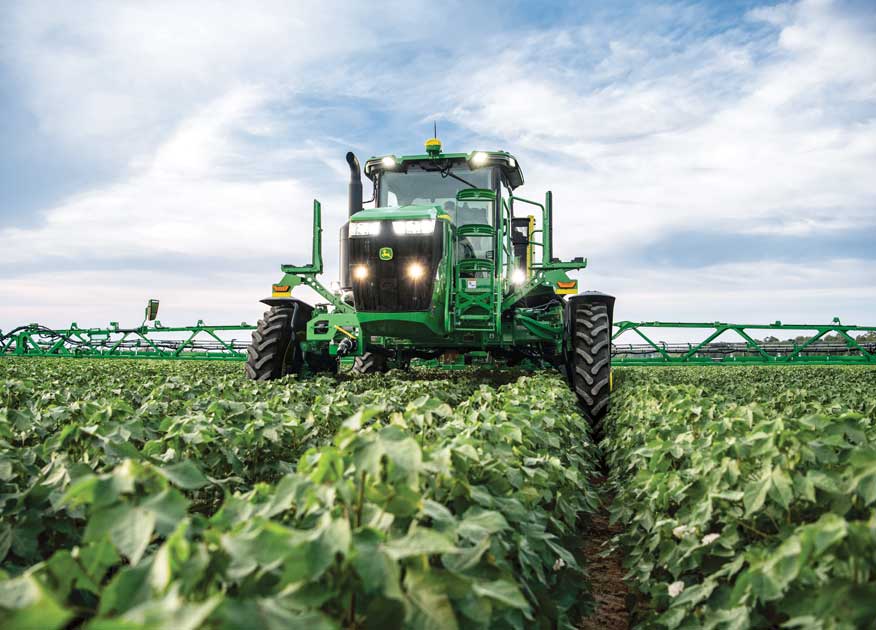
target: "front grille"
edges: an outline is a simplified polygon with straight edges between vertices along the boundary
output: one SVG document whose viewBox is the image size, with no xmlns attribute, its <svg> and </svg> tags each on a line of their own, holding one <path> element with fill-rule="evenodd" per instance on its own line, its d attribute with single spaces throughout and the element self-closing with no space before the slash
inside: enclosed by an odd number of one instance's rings
<svg viewBox="0 0 876 630">
<path fill-rule="evenodd" d="M 400 236 L 394 234 L 390 221 L 383 221 L 381 228 L 381 235 L 374 237 L 350 237 L 348 262 L 356 310 L 371 312 L 420 311 L 430 310 L 435 274 L 442 255 L 442 233 L 440 221 L 436 226 L 433 234 Z M 412 263 L 421 264 L 425 271 L 419 279 L 411 279 L 406 272 Z M 368 275 L 365 279 L 357 278 L 354 269 L 360 265 L 368 266 Z M 381 260 L 379 253 L 382 248 L 391 248 L 393 257 L 389 260 Z"/>
</svg>

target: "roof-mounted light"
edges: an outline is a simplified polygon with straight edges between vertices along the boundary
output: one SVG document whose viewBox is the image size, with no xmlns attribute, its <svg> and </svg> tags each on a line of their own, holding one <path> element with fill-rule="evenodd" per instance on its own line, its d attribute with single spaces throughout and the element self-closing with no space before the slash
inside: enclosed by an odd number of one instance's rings
<svg viewBox="0 0 876 630">
<path fill-rule="evenodd" d="M 390 169 L 394 169 L 397 165 L 397 161 L 394 156 L 386 156 L 382 158 L 381 163 L 384 168 Z"/>
<path fill-rule="evenodd" d="M 477 167 L 481 167 L 487 164 L 489 160 L 489 155 L 484 152 L 476 152 L 472 157 L 471 161 L 473 166 Z"/>
</svg>

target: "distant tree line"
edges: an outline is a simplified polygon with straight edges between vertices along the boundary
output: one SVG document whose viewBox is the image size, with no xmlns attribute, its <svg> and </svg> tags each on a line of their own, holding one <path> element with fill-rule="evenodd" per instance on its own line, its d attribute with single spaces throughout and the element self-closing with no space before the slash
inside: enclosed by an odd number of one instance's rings
<svg viewBox="0 0 876 630">
<path fill-rule="evenodd" d="M 765 343 L 793 343 L 801 345 L 810 339 L 812 335 L 801 335 L 794 338 L 782 340 L 774 336 L 768 336 L 760 340 Z M 846 344 L 847 340 L 838 333 L 822 336 L 816 343 L 837 343 Z M 871 331 L 856 336 L 850 335 L 859 343 L 876 343 L 876 331 Z"/>
</svg>

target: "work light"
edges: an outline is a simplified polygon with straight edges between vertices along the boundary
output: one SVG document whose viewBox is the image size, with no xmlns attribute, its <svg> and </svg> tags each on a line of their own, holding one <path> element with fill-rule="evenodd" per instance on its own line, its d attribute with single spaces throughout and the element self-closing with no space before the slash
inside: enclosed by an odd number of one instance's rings
<svg viewBox="0 0 876 630">
<path fill-rule="evenodd" d="M 511 277 L 511 283 L 518 286 L 524 284 L 526 277 L 525 273 L 522 269 L 518 268 L 512 272 Z"/>
<path fill-rule="evenodd" d="M 489 154 L 482 152 L 476 152 L 471 159 L 472 165 L 476 167 L 480 167 L 485 165 L 489 159 Z"/>
<path fill-rule="evenodd" d="M 434 232 L 435 220 L 406 220 L 402 221 L 393 221 L 392 224 L 394 233 L 399 236 L 412 235 L 420 235 L 431 234 Z"/>
<path fill-rule="evenodd" d="M 388 169 L 392 169 L 396 167 L 397 163 L 394 156 L 386 156 L 382 158 L 381 162 L 384 167 Z"/>
<path fill-rule="evenodd" d="M 350 236 L 376 236 L 380 234 L 381 230 L 381 223 L 378 221 L 363 221 L 359 222 L 350 222 Z"/>
<path fill-rule="evenodd" d="M 363 280 L 367 278 L 369 274 L 369 268 L 365 265 L 358 265 L 354 267 L 353 272 L 354 277 L 359 280 Z"/>
</svg>

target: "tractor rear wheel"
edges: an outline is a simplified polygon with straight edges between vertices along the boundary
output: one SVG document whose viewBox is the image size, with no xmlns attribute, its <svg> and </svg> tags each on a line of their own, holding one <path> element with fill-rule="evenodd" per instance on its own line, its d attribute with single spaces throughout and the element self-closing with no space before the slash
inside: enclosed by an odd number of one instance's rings
<svg viewBox="0 0 876 630">
<path fill-rule="evenodd" d="M 586 416 L 594 427 L 598 427 L 609 408 L 611 385 L 611 325 L 607 305 L 597 303 L 581 303 L 576 305 L 573 313 L 574 319 L 570 376 L 580 404 Z"/>
<path fill-rule="evenodd" d="M 262 381 L 280 378 L 288 374 L 300 374 L 304 366 L 304 357 L 299 342 L 305 333 L 303 325 L 295 323 L 296 307 L 272 306 L 258 323 L 257 328 L 252 334 L 252 341 L 247 351 L 248 356 L 245 367 L 246 374 L 250 379 Z M 298 324 L 297 328 L 292 324 Z"/>
<path fill-rule="evenodd" d="M 387 371 L 387 359 L 385 355 L 366 351 L 363 355 L 355 357 L 353 367 L 353 371 L 362 374 L 369 374 Z"/>
</svg>

